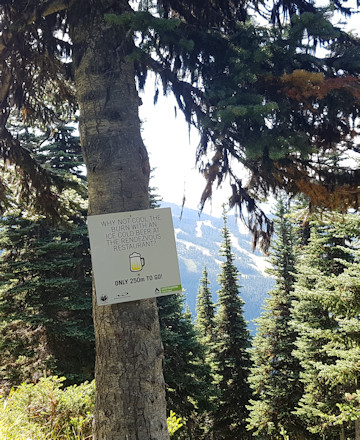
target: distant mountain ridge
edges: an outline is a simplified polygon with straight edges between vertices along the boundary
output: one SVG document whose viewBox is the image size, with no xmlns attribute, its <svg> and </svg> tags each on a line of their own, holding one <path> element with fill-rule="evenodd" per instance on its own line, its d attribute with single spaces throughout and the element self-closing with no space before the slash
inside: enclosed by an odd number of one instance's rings
<svg viewBox="0 0 360 440">
<path fill-rule="evenodd" d="M 193 314 L 196 315 L 196 299 L 203 270 L 206 265 L 214 302 L 217 301 L 217 292 L 219 288 L 217 277 L 221 270 L 220 266 L 223 260 L 219 253 L 220 246 L 222 242 L 221 230 L 223 226 L 223 219 L 202 213 L 199 217 L 198 211 L 184 207 L 181 216 L 181 207 L 174 204 L 163 202 L 160 207 L 170 207 L 172 211 L 179 262 L 180 273 L 182 285 L 186 292 L 186 300 Z M 235 255 L 235 264 L 239 271 L 240 275 L 239 283 L 241 287 L 240 294 L 245 303 L 244 309 L 245 318 L 249 323 L 249 328 L 253 335 L 256 327 L 252 320 L 260 316 L 263 303 L 268 291 L 274 286 L 274 280 L 264 272 L 269 264 L 264 256 L 259 252 L 252 253 L 251 237 L 238 219 L 231 215 L 228 219 L 228 227 L 231 234 L 232 250 Z"/>
</svg>

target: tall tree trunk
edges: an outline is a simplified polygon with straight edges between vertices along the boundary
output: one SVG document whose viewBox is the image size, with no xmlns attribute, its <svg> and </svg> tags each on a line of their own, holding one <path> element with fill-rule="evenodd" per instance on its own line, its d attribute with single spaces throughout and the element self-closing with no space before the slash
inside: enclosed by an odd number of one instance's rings
<svg viewBox="0 0 360 440">
<path fill-rule="evenodd" d="M 104 22 L 103 17 L 107 3 L 122 4 L 125 10 L 128 2 L 103 0 L 83 4 L 83 10 L 74 12 L 71 18 L 71 36 L 74 46 L 74 63 L 75 81 L 80 109 L 80 133 L 89 186 L 89 215 L 145 209 L 149 207 L 148 185 L 149 169 L 148 156 L 140 134 L 140 123 L 138 115 L 139 98 L 136 91 L 133 64 L 124 58 L 133 51 L 133 42 L 128 43 L 118 29 L 114 30 Z M 163 350 L 155 299 L 150 299 L 117 305 L 97 306 L 94 299 L 94 321 L 96 341 L 96 401 L 94 429 L 94 440 L 165 440 L 169 438 L 166 422 L 165 390 L 162 369 Z"/>
<path fill-rule="evenodd" d="M 344 426 L 341 426 L 340 431 L 340 440 L 345 440 L 345 433 Z"/>
<path fill-rule="evenodd" d="M 355 440 L 360 440 L 360 419 L 356 419 L 358 420 L 355 420 Z"/>
</svg>

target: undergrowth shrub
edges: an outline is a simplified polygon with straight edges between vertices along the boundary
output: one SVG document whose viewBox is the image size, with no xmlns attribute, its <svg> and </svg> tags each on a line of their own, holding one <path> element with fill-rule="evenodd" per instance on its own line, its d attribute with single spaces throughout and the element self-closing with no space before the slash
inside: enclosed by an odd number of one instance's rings
<svg viewBox="0 0 360 440">
<path fill-rule="evenodd" d="M 5 440 L 66 440 L 73 439 L 80 440 L 91 439 L 95 384 L 86 382 L 80 385 L 75 385 L 65 388 L 61 387 L 65 378 L 50 377 L 43 378 L 36 384 L 23 384 L 12 390 L 6 398 L 0 398 L 0 439 Z"/>
<path fill-rule="evenodd" d="M 7 397 L 0 397 L 0 440 L 92 440 L 92 424 L 94 405 L 95 381 L 84 383 L 63 388 L 63 382 L 67 379 L 54 376 L 40 379 L 36 384 L 23 383 L 19 387 L 12 389 Z M 182 425 L 181 420 L 171 411 L 168 423 L 170 438 Z"/>
</svg>

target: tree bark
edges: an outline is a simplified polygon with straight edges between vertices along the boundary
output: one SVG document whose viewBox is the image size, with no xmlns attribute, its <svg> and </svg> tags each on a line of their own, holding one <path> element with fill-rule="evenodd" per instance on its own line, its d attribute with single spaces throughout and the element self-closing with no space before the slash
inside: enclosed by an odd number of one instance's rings
<svg viewBox="0 0 360 440">
<path fill-rule="evenodd" d="M 345 440 L 345 431 L 343 426 L 341 426 L 340 431 L 340 440 Z"/>
<path fill-rule="evenodd" d="M 360 440 L 360 419 L 356 419 L 358 420 L 355 420 L 355 440 Z"/>
<path fill-rule="evenodd" d="M 80 108 L 80 133 L 84 159 L 86 164 L 89 189 L 89 215 L 145 209 L 149 208 L 148 182 L 150 170 L 148 156 L 141 137 L 138 113 L 139 99 L 136 89 L 133 64 L 125 58 L 133 51 L 133 43 L 127 41 L 118 28 L 114 31 L 103 19 L 104 12 L 111 12 L 111 4 L 123 5 L 123 11 L 129 6 L 125 1 L 98 0 L 85 4 L 83 10 L 70 13 L 71 35 L 74 47 L 74 69 L 76 90 Z M 166 421 L 165 389 L 162 368 L 163 351 L 155 299 L 129 302 L 119 305 L 97 306 L 94 298 L 94 320 L 96 343 L 96 394 L 94 432 L 94 440 L 165 440 L 169 439 Z"/>
</svg>

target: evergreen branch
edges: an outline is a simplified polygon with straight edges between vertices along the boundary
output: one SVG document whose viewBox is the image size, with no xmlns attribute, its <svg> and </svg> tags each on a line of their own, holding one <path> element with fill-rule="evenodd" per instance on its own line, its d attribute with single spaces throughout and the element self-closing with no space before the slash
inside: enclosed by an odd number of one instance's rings
<svg viewBox="0 0 360 440">
<path fill-rule="evenodd" d="M 5 163 L 10 165 L 14 165 L 20 178 L 20 195 L 23 201 L 27 202 L 28 205 L 40 205 L 36 207 L 53 218 L 59 218 L 59 212 L 60 204 L 58 198 L 53 190 L 55 187 L 59 190 L 63 189 L 64 185 L 62 179 L 46 171 L 31 155 L 29 151 L 22 147 L 20 142 L 12 136 L 3 123 L 0 126 L 0 154 Z M 0 196 L 5 196 L 4 191 Z M 2 202 L 7 202 L 3 198 Z"/>
<path fill-rule="evenodd" d="M 177 72 L 175 72 L 169 67 L 167 67 L 162 63 L 155 60 L 150 56 L 146 56 L 144 62 L 147 68 L 160 76 L 164 84 L 168 84 L 171 83 L 173 92 L 181 109 L 184 113 L 187 122 L 192 125 L 198 127 L 192 116 L 194 113 L 200 121 L 205 115 L 204 111 L 201 109 L 205 107 L 204 103 L 205 95 L 198 87 L 195 87 L 191 84 L 178 78 Z"/>
</svg>

